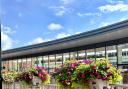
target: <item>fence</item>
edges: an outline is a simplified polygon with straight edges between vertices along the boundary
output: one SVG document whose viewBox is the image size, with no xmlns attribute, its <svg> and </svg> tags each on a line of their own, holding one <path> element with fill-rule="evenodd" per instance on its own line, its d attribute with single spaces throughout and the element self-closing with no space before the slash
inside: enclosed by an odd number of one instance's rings
<svg viewBox="0 0 128 89">
<path fill-rule="evenodd" d="M 128 84 L 110 84 L 110 89 L 128 89 Z"/>
<path fill-rule="evenodd" d="M 11 84 L 5 83 L 2 84 L 2 89 L 59 89 L 59 85 L 55 84 L 50 84 L 42 85 L 38 85 L 26 86 L 20 83 L 16 82 L 13 83 L 9 83 Z"/>
<path fill-rule="evenodd" d="M 2 89 L 59 89 L 59 85 L 55 84 L 39 85 L 25 86 L 24 87 L 21 83 L 15 82 L 14 83 L 6 84 L 8 83 L 3 83 L 2 85 Z M 109 88 L 104 88 L 107 89 L 128 89 L 128 84 L 111 84 Z"/>
</svg>

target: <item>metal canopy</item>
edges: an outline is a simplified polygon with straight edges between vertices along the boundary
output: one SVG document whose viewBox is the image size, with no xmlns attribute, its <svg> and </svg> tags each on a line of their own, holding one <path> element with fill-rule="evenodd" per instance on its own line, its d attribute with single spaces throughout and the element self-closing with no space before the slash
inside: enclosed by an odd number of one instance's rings
<svg viewBox="0 0 128 89">
<path fill-rule="evenodd" d="M 102 46 L 108 43 L 111 44 L 111 43 L 114 44 L 125 42 L 128 40 L 128 20 L 125 20 L 125 21 L 110 25 L 105 27 L 90 31 L 68 37 L 56 40 L 51 41 L 29 46 L 19 48 L 8 50 L 2 52 L 2 59 L 4 59 L 19 58 L 31 56 L 42 55 L 58 52 L 64 52 L 74 50 L 74 49 L 77 50 L 81 49 L 83 47 L 87 49 L 87 47 L 94 46 L 97 44 Z"/>
</svg>

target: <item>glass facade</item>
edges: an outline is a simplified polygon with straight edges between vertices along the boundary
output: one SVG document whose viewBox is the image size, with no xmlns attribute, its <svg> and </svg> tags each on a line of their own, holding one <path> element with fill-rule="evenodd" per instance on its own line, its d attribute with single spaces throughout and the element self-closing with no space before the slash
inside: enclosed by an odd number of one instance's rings
<svg viewBox="0 0 128 89">
<path fill-rule="evenodd" d="M 81 60 L 89 59 L 93 60 L 97 60 L 105 58 L 109 59 L 112 64 L 118 68 L 123 69 L 128 69 L 128 43 L 123 44 L 116 45 L 101 47 L 88 49 L 76 51 L 63 53 L 57 54 L 47 55 L 43 56 L 33 57 L 18 59 L 3 61 L 2 63 L 2 67 L 6 69 L 6 71 L 25 71 L 32 67 L 40 66 L 41 68 L 41 66 L 46 68 L 50 74 L 51 73 L 52 73 L 56 67 L 60 67 L 60 65 L 62 65 L 65 61 L 74 59 Z M 124 79 L 124 82 L 128 82 L 128 81 Z M 123 75 L 125 76 L 125 72 Z"/>
</svg>

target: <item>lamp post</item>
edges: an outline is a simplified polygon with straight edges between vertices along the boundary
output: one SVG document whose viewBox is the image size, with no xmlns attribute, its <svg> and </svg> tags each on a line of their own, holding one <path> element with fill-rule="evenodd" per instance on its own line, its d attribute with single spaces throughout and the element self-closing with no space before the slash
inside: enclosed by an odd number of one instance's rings
<svg viewBox="0 0 128 89">
<path fill-rule="evenodd" d="M 1 43 L 0 46 L 0 89 L 2 89 L 2 74 L 1 72 L 2 68 L 2 64 L 1 66 L 2 62 L 1 64 L 2 60 L 1 55 Z M 0 33 L 1 31 L 1 24 L 0 26 Z M 1 39 L 1 33 L 0 35 L 0 41 Z"/>
</svg>

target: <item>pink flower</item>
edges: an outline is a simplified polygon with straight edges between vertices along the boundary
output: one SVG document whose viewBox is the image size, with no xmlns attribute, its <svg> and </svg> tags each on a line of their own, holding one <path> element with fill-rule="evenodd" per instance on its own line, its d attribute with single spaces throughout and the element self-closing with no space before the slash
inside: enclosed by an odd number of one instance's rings
<svg viewBox="0 0 128 89">
<path fill-rule="evenodd" d="M 42 74 L 40 73 L 37 75 L 40 77 L 42 77 Z"/>
<path fill-rule="evenodd" d="M 90 64 L 94 61 L 87 59 L 82 61 L 81 62 L 81 63 L 86 64 Z"/>
</svg>

